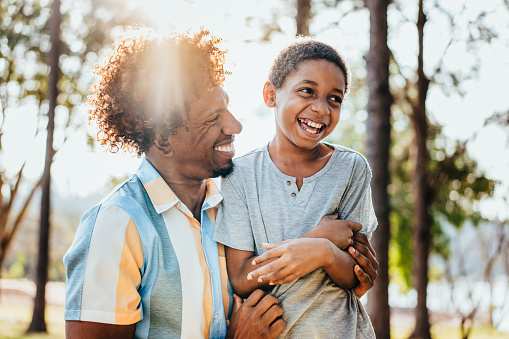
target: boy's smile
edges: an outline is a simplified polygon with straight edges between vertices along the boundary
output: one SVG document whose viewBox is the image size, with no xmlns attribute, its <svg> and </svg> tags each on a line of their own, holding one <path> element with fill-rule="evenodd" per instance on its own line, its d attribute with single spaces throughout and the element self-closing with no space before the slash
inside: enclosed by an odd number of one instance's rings
<svg viewBox="0 0 509 339">
<path fill-rule="evenodd" d="M 302 129 L 311 134 L 318 134 L 322 132 L 326 128 L 326 124 L 313 121 L 313 120 L 308 119 L 298 118 L 298 120 Z"/>
</svg>

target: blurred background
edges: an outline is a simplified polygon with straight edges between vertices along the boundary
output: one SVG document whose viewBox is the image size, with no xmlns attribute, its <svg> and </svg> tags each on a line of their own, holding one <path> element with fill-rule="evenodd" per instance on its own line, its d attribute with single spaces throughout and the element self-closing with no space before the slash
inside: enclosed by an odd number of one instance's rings
<svg viewBox="0 0 509 339">
<path fill-rule="evenodd" d="M 228 71 L 225 87 L 231 98 L 231 109 L 245 127 L 236 140 L 237 156 L 268 143 L 275 130 L 271 111 L 264 106 L 261 93 L 273 58 L 299 34 L 310 35 L 337 48 L 349 63 L 352 75 L 352 87 L 343 105 L 340 122 L 328 141 L 346 146 L 365 154 L 373 170 L 372 192 L 379 225 L 372 239 L 380 266 L 375 286 L 363 299 L 379 338 L 509 338 L 509 32 L 509 1 L 505 0 L 406 0 L 218 0 L 214 1 L 198 0 L 0 0 L 0 338 L 64 338 L 63 304 L 65 295 L 63 256 L 72 241 L 81 215 L 139 167 L 140 159 L 124 153 L 108 154 L 95 142 L 96 130 L 87 124 L 87 108 L 82 105 L 94 80 L 93 68 L 126 24 L 143 23 L 161 31 L 203 26 L 225 40 Z"/>
</svg>

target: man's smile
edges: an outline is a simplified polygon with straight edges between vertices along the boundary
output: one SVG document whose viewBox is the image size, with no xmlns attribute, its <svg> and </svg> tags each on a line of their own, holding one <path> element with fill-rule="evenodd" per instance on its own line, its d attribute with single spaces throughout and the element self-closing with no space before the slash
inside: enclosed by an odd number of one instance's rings
<svg viewBox="0 0 509 339">
<path fill-rule="evenodd" d="M 214 147 L 214 150 L 221 152 L 230 153 L 230 152 L 234 152 L 234 147 L 233 142 L 227 145 L 219 146 Z"/>
</svg>

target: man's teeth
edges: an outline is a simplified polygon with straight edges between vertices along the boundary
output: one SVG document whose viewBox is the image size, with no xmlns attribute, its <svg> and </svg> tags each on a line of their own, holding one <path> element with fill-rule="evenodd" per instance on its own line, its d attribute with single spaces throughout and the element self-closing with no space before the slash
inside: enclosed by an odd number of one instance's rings
<svg viewBox="0 0 509 339">
<path fill-rule="evenodd" d="M 229 145 L 222 146 L 218 146 L 214 148 L 216 151 L 225 152 L 232 152 L 234 151 L 234 147 L 233 144 L 229 144 Z"/>
</svg>

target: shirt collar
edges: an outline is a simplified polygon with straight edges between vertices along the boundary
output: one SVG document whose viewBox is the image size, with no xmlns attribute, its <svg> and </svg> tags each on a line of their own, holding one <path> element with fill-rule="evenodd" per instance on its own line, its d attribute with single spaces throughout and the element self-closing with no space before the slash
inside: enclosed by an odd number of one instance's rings
<svg viewBox="0 0 509 339">
<path fill-rule="evenodd" d="M 137 175 L 144 187 L 157 213 L 161 214 L 175 205 L 180 202 L 180 200 L 153 166 L 144 156 L 142 162 L 137 172 Z M 202 208 L 204 210 L 217 206 L 221 202 L 223 198 L 216 186 L 215 182 L 211 179 L 207 179 L 206 196 Z"/>
</svg>

